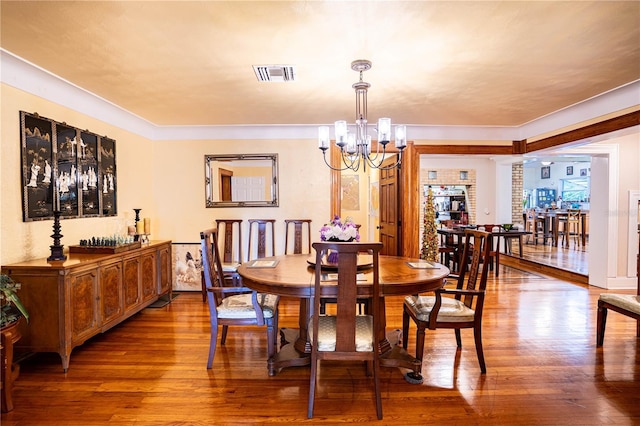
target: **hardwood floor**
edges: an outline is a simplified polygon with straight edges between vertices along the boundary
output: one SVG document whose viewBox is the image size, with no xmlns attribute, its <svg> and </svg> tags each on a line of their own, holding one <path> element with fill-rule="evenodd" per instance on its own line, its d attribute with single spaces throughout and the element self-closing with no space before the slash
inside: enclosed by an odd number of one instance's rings
<svg viewBox="0 0 640 426">
<path fill-rule="evenodd" d="M 364 376 L 364 368 L 356 364 L 321 365 L 314 420 L 305 419 L 310 376 L 308 367 L 289 368 L 270 378 L 266 366 L 266 329 L 251 327 L 230 329 L 226 346 L 218 349 L 212 370 L 206 370 L 209 334 L 208 310 L 199 293 L 183 293 L 165 308 L 147 309 L 108 332 L 73 350 L 69 371 L 64 374 L 57 354 L 40 354 L 23 361 L 14 390 L 14 411 L 2 414 L 2 425 L 209 425 L 213 424 L 316 423 L 333 424 L 351 422 L 415 425 L 565 425 L 640 424 L 640 340 L 635 335 L 636 322 L 611 311 L 603 349 L 595 346 L 596 301 L 601 290 L 503 266 L 498 279 L 491 275 L 484 315 L 483 338 L 488 374 L 480 374 L 471 332 L 463 332 L 463 350 L 457 351 L 452 330 L 427 331 L 422 385 L 407 384 L 400 369 L 384 368 L 381 375 L 384 421 L 376 421 L 372 381 Z M 297 321 L 298 301 L 284 298 L 281 303 L 280 326 L 294 327 Z M 388 330 L 401 328 L 401 297 L 387 299 Z M 410 351 L 414 352 L 415 336 L 411 327 Z"/>
<path fill-rule="evenodd" d="M 587 244 L 577 246 L 572 241 L 568 248 L 561 245 L 557 247 L 550 244 L 545 245 L 540 243 L 536 245 L 531 243 L 523 244 L 523 257 L 533 262 L 553 266 L 560 269 L 569 271 L 588 276 L 588 238 Z M 513 255 L 519 256 L 519 249 L 518 244 L 513 243 Z"/>
</svg>

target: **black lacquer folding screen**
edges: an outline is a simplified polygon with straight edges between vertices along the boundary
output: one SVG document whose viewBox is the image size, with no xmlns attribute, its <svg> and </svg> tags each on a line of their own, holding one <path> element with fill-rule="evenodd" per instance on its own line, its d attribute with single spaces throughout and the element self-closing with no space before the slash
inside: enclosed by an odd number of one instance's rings
<svg viewBox="0 0 640 426">
<path fill-rule="evenodd" d="M 54 209 L 59 208 L 62 218 L 109 216 L 117 216 L 117 206 L 116 151 L 115 140 L 42 117 L 37 114 L 20 111 L 22 158 L 22 183 L 23 221 L 52 219 Z"/>
</svg>

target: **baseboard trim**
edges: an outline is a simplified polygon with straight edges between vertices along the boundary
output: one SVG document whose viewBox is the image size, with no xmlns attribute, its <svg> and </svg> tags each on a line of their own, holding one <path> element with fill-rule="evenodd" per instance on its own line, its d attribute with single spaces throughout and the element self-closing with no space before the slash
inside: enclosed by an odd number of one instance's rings
<svg viewBox="0 0 640 426">
<path fill-rule="evenodd" d="M 520 269 L 565 280 L 582 284 L 589 284 L 589 279 L 588 275 L 581 274 L 574 272 L 530 261 L 519 257 L 501 253 L 500 256 L 500 264 L 502 265 L 511 266 Z"/>
</svg>

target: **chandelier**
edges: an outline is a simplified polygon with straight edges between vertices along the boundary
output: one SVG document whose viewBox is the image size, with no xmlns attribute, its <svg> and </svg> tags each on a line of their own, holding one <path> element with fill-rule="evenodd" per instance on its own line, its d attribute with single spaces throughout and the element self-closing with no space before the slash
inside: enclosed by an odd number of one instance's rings
<svg viewBox="0 0 640 426">
<path fill-rule="evenodd" d="M 369 60 L 356 60 L 351 63 L 351 68 L 359 73 L 359 81 L 352 85 L 356 94 L 356 111 L 355 132 L 349 132 L 346 120 L 335 121 L 335 143 L 340 149 L 341 160 L 343 165 L 339 167 L 334 167 L 327 161 L 326 154 L 330 141 L 330 126 L 319 126 L 319 149 L 322 150 L 325 164 L 333 170 L 349 170 L 358 171 L 361 163 L 365 171 L 368 164 L 370 168 L 385 170 L 400 167 L 402 151 L 406 146 L 406 125 L 399 125 L 395 126 L 395 147 L 400 151 L 396 163 L 386 166 L 382 166 L 386 154 L 386 147 L 391 138 L 391 118 L 380 118 L 376 129 L 378 141 L 374 155 L 371 151 L 372 141 L 368 128 L 367 113 L 367 94 L 370 84 L 363 81 L 363 72 L 371 68 L 372 64 Z"/>
</svg>

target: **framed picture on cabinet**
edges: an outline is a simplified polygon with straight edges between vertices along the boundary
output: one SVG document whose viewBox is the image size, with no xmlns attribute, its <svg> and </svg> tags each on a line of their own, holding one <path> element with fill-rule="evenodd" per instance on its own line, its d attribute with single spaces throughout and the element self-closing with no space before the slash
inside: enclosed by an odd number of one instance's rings
<svg viewBox="0 0 640 426">
<path fill-rule="evenodd" d="M 541 168 L 541 179 L 549 179 L 550 177 L 550 166 L 545 166 Z"/>
<path fill-rule="evenodd" d="M 568 176 L 573 175 L 573 166 L 567 166 L 566 169 L 566 175 Z"/>
<path fill-rule="evenodd" d="M 172 289 L 175 291 L 202 291 L 202 256 L 200 243 L 172 243 L 172 269 L 173 280 Z"/>
</svg>

